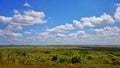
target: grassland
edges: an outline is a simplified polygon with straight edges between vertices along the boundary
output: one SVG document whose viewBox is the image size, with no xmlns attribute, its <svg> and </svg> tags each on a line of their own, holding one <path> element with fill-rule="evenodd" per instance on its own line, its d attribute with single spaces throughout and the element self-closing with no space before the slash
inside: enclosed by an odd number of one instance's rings
<svg viewBox="0 0 120 68">
<path fill-rule="evenodd" d="M 22 46 L 18 47 L 14 46 L 8 47 L 10 46 L 6 47 L 2 46 L 1 48 L 0 46 L 0 68 L 120 68 L 120 47 L 113 47 L 100 46 L 98 47 L 94 46 L 88 47 L 90 46 Z"/>
</svg>

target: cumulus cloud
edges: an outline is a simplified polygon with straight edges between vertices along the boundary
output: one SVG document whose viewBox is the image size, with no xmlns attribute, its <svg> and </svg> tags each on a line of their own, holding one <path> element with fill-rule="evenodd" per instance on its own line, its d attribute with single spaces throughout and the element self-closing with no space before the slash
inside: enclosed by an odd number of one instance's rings
<svg viewBox="0 0 120 68">
<path fill-rule="evenodd" d="M 15 15 L 20 14 L 18 10 L 14 9 L 13 11 Z"/>
<path fill-rule="evenodd" d="M 16 31 L 24 29 L 21 27 L 23 26 L 18 25 L 13 23 L 14 24 L 9 24 L 6 29 L 8 30 L 12 30 Z"/>
<path fill-rule="evenodd" d="M 94 29 L 94 31 L 95 31 L 97 35 L 102 36 L 110 36 L 111 37 L 120 36 L 120 28 L 116 27 L 117 26 L 113 27 L 107 27 L 109 26 L 99 29 Z"/>
<path fill-rule="evenodd" d="M 0 16 L 0 21 L 3 23 L 8 23 L 8 25 L 7 29 L 14 30 L 21 30 L 22 28 L 22 26 L 27 26 L 37 24 L 42 24 L 47 22 L 48 21 L 44 20 L 45 16 L 44 12 L 36 11 L 33 10 L 23 11 L 23 13 L 21 13 L 17 10 L 12 10 L 14 11 L 14 15 L 11 17 Z"/>
<path fill-rule="evenodd" d="M 0 16 L 0 21 L 4 23 L 9 23 L 10 22 L 12 18 L 10 17 Z"/>
<path fill-rule="evenodd" d="M 45 16 L 46 15 L 42 12 L 37 12 L 33 10 L 29 10 L 27 11 L 23 11 L 23 14 L 16 14 L 13 16 L 11 21 L 9 22 L 14 23 L 21 25 L 28 25 L 41 24 L 46 22 L 46 20 L 44 20 Z"/>
<path fill-rule="evenodd" d="M 73 25 L 71 24 L 66 24 L 64 25 L 60 25 L 50 29 L 47 29 L 48 32 L 64 32 L 65 31 L 74 29 Z"/>
<path fill-rule="evenodd" d="M 3 36 L 7 38 L 20 38 L 24 36 L 20 33 L 16 33 L 8 30 L 0 30 L 0 36 Z"/>
<path fill-rule="evenodd" d="M 7 24 L 7 27 L 3 29 L 0 30 L 0 37 L 3 36 L 1 37 L 12 39 L 10 40 L 14 39 L 12 40 L 18 39 L 23 37 L 24 36 L 20 33 L 15 32 L 23 29 L 23 26 L 28 26 L 36 24 L 42 24 L 47 22 L 48 21 L 44 20 L 45 16 L 44 12 L 37 11 L 31 10 L 23 11 L 23 13 L 21 13 L 17 10 L 12 10 L 14 11 L 14 15 L 10 17 L 2 16 L 0 16 L 0 22 L 1 20 L 0 24 L 1 23 Z M 29 31 L 26 31 L 25 34 L 31 34 L 31 31 L 27 32 Z"/>
<path fill-rule="evenodd" d="M 67 35 L 59 33 L 58 34 L 57 32 L 56 37 L 66 37 Z"/>
<path fill-rule="evenodd" d="M 114 23 L 114 19 L 109 15 L 105 13 L 99 17 L 94 16 L 90 17 L 84 17 L 79 20 L 81 21 L 75 20 L 73 20 L 73 23 L 74 27 L 83 29 L 85 27 L 95 27 L 97 25 L 106 25 L 113 24 Z"/>
<path fill-rule="evenodd" d="M 45 16 L 44 12 L 42 12 L 38 11 L 38 12 L 33 10 L 23 11 L 23 14 L 20 13 L 16 10 L 14 10 L 14 14 L 13 17 L 10 17 L 0 16 L 0 21 L 4 22 L 2 23 L 7 23 L 7 22 L 11 24 L 16 23 L 14 24 L 24 25 L 28 25 L 41 24 L 46 22 L 46 20 L 44 20 Z"/>
<path fill-rule="evenodd" d="M 77 20 L 73 20 L 73 23 L 74 27 L 79 28 L 83 28 L 84 27 L 81 22 Z"/>
<path fill-rule="evenodd" d="M 74 38 L 78 38 L 90 36 L 88 35 L 83 31 L 81 30 L 79 31 L 75 32 L 77 33 L 72 33 L 68 35 L 69 37 Z"/>
<path fill-rule="evenodd" d="M 39 38 L 45 39 L 49 39 L 53 38 L 56 39 L 60 38 L 65 39 L 66 37 L 66 39 L 79 38 L 84 38 L 90 36 L 90 35 L 85 33 L 85 31 L 80 30 L 74 33 L 58 33 L 60 32 L 56 33 L 44 32 L 39 34 Z"/>
<path fill-rule="evenodd" d="M 31 5 L 29 3 L 25 2 L 24 6 L 27 7 L 31 7 Z"/>
<path fill-rule="evenodd" d="M 115 21 L 120 22 L 120 4 L 115 4 L 118 6 L 114 15 L 115 19 Z"/>
<path fill-rule="evenodd" d="M 52 34 L 51 34 L 48 32 L 43 32 L 38 34 L 40 35 L 36 38 L 39 39 L 48 39 L 46 40 L 53 38 L 57 37 L 56 36 Z"/>
<path fill-rule="evenodd" d="M 47 29 L 47 32 L 57 32 L 55 33 L 60 32 L 62 32 L 75 29 L 75 28 L 79 28 L 83 29 L 85 27 L 95 27 L 97 25 L 106 25 L 113 24 L 114 23 L 114 19 L 109 15 L 105 13 L 99 17 L 91 16 L 93 17 L 84 17 L 80 19 L 82 20 L 78 21 L 79 20 L 73 20 L 73 24 L 69 24 L 61 25 L 54 27 L 50 29 Z"/>
<path fill-rule="evenodd" d="M 83 24 L 86 23 L 90 23 L 89 27 L 90 25 L 90 27 L 96 25 L 104 25 L 113 24 L 114 23 L 114 19 L 109 15 L 105 13 L 99 17 L 94 17 L 96 16 L 90 17 L 81 18 L 81 21 L 83 21 Z M 85 26 L 86 25 L 84 25 L 84 26 Z"/>
</svg>

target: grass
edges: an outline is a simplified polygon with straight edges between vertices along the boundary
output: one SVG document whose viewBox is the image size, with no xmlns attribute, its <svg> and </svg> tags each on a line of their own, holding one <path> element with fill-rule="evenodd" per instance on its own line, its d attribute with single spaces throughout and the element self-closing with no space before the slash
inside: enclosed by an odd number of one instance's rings
<svg viewBox="0 0 120 68">
<path fill-rule="evenodd" d="M 0 68 L 40 68 L 38 67 L 43 68 L 120 68 L 120 47 L 95 47 L 71 46 L 37 46 L 23 47 L 25 46 L 19 47 L 15 47 L 15 46 L 13 47 L 0 47 Z"/>
</svg>

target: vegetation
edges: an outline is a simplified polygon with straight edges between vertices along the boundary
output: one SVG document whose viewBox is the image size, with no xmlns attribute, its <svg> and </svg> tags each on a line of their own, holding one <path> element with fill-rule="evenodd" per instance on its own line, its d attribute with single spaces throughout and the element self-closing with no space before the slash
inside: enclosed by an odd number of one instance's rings
<svg viewBox="0 0 120 68">
<path fill-rule="evenodd" d="M 0 68 L 120 68 L 120 47 L 92 47 L 74 46 L 30 46 L 28 47 L 0 47 Z"/>
</svg>

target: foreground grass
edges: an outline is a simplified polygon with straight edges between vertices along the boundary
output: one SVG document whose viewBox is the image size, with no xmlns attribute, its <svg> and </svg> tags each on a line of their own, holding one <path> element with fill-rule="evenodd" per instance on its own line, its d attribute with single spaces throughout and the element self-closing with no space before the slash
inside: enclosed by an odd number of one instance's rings
<svg viewBox="0 0 120 68">
<path fill-rule="evenodd" d="M 35 65 L 37 64 L 33 65 L 29 65 L 17 64 L 1 65 L 0 64 L 0 68 L 120 68 L 120 65 L 112 65 L 98 64 L 88 64 L 90 65 L 86 64 L 82 64 L 82 65 L 77 63 L 75 64 L 54 64 L 50 65 L 52 64 L 40 63 L 42 64 L 37 65 L 39 64 Z"/>
<path fill-rule="evenodd" d="M 34 47 L 30 46 L 32 47 L 1 47 L 0 50 L 0 68 L 120 68 L 120 47 L 88 47 L 72 46 L 46 46 Z"/>
</svg>

